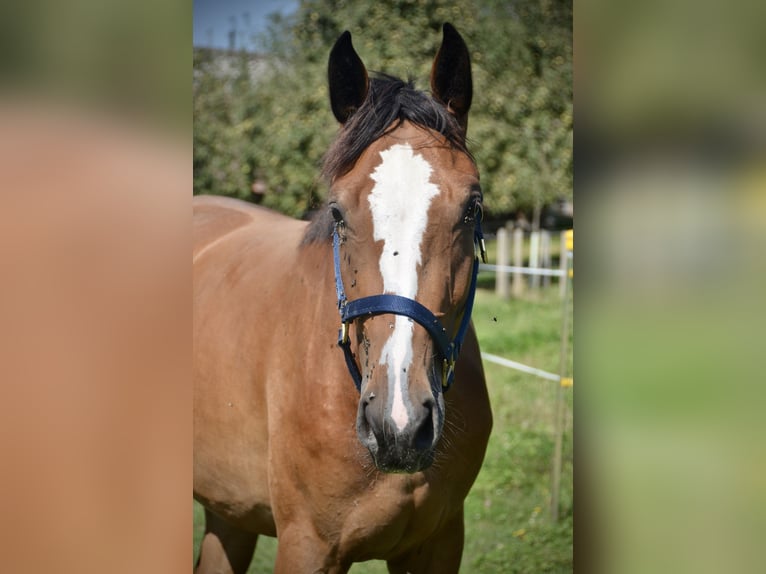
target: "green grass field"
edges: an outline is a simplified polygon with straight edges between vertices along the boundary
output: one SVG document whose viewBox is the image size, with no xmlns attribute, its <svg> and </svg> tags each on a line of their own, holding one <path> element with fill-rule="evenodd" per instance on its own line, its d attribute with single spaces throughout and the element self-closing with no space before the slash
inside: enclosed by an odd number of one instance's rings
<svg viewBox="0 0 766 574">
<path fill-rule="evenodd" d="M 485 367 L 494 416 L 494 426 L 483 467 L 466 502 L 466 538 L 461 573 L 514 573 L 571 572 L 573 568 L 572 388 L 564 389 L 567 408 L 564 439 L 559 521 L 553 524 L 549 513 L 552 456 L 554 449 L 554 420 L 556 383 L 485 362 Z M 490 291 L 481 289 L 477 293 L 473 319 L 481 342 L 482 350 L 552 372 L 558 372 L 562 304 L 558 294 L 558 288 L 555 284 L 538 296 L 522 300 L 501 301 Z M 276 549 L 276 539 L 261 537 L 249 573 L 271 572 Z M 194 502 L 194 554 L 196 558 L 203 529 L 203 510 Z M 353 565 L 352 574 L 382 574 L 388 571 L 382 561 Z M 569 370 L 571 375 L 571 331 L 570 327 Z M 491 282 L 491 277 L 484 277 L 483 285 Z"/>
</svg>

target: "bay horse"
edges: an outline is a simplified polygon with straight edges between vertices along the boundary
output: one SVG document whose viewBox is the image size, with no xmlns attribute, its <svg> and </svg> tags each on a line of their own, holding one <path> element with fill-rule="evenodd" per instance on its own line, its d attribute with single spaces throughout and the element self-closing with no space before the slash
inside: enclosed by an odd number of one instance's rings
<svg viewBox="0 0 766 574">
<path fill-rule="evenodd" d="M 194 199 L 194 496 L 205 508 L 206 525 L 196 572 L 244 572 L 251 561 L 258 535 L 278 536 L 275 573 L 346 572 L 354 562 L 385 559 L 390 572 L 450 573 L 459 570 L 464 540 L 463 505 L 484 459 L 492 418 L 478 344 L 470 319 L 481 238 L 482 197 L 477 168 L 466 147 L 467 116 L 473 94 L 468 48 L 454 27 L 446 23 L 430 77 L 432 96 L 416 90 L 411 83 L 380 74 L 370 77 L 345 31 L 330 52 L 328 72 L 331 109 L 340 124 L 339 135 L 326 154 L 323 172 L 330 186 L 328 202 L 310 224 L 232 199 L 200 196 Z"/>
</svg>

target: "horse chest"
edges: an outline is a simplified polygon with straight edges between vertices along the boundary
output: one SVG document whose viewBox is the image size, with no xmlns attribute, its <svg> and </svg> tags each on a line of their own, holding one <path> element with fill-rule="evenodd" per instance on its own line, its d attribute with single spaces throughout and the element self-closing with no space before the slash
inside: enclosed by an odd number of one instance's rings
<svg viewBox="0 0 766 574">
<path fill-rule="evenodd" d="M 380 558 L 399 553 L 417 545 L 432 535 L 451 512 L 447 497 L 440 489 L 425 482 L 422 476 L 389 475 L 384 478 L 385 485 L 373 487 L 372 493 L 354 499 L 345 513 L 341 513 L 341 535 L 339 543 L 341 553 L 353 556 L 359 552 L 368 553 Z"/>
</svg>

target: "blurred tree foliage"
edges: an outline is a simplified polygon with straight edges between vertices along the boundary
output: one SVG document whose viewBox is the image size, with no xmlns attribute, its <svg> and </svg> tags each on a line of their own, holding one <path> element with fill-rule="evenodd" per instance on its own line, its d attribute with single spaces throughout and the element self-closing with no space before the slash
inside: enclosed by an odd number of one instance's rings
<svg viewBox="0 0 766 574">
<path fill-rule="evenodd" d="M 253 74 L 252 53 L 233 56 L 235 63 L 225 75 L 209 50 L 194 50 L 194 192 L 223 194 L 253 200 L 251 186 L 256 179 L 266 184 L 263 204 L 294 216 L 306 214 L 327 192 L 317 173 L 320 161 L 338 127 L 330 111 L 325 68 L 330 48 L 342 30 L 351 30 L 355 47 L 369 70 L 378 70 L 404 77 L 411 76 L 421 89 L 428 89 L 429 67 L 441 41 L 441 24 L 448 20 L 458 28 L 471 50 L 474 78 L 474 98 L 469 124 L 470 147 L 478 162 L 488 210 L 497 216 L 520 208 L 534 210 L 558 197 L 572 197 L 572 6 L 570 0 L 380 0 L 371 4 L 344 0 L 303 0 L 295 14 L 285 18 L 273 16 L 268 33 L 260 39 L 267 67 Z"/>
</svg>

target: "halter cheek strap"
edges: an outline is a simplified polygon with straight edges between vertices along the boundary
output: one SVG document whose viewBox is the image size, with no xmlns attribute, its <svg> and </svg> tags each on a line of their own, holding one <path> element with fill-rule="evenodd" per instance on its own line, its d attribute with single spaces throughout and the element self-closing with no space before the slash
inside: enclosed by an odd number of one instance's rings
<svg viewBox="0 0 766 574">
<path fill-rule="evenodd" d="M 443 361 L 442 372 L 442 387 L 444 393 L 450 388 L 454 380 L 455 364 L 470 321 L 475 295 L 479 263 L 478 255 L 474 260 L 468 295 L 460 325 L 454 340 L 450 341 L 446 330 L 438 318 L 427 308 L 413 299 L 391 294 L 374 295 L 348 302 L 344 288 L 340 268 L 340 238 L 336 224 L 333 234 L 333 251 L 336 292 L 341 321 L 338 343 L 344 353 L 346 363 L 357 390 L 361 392 L 362 375 L 351 350 L 349 332 L 349 326 L 357 317 L 390 314 L 408 317 L 422 326 L 431 336 Z M 475 244 L 479 247 L 482 259 L 486 262 L 486 251 L 479 218 L 477 219 L 474 235 Z"/>
</svg>

